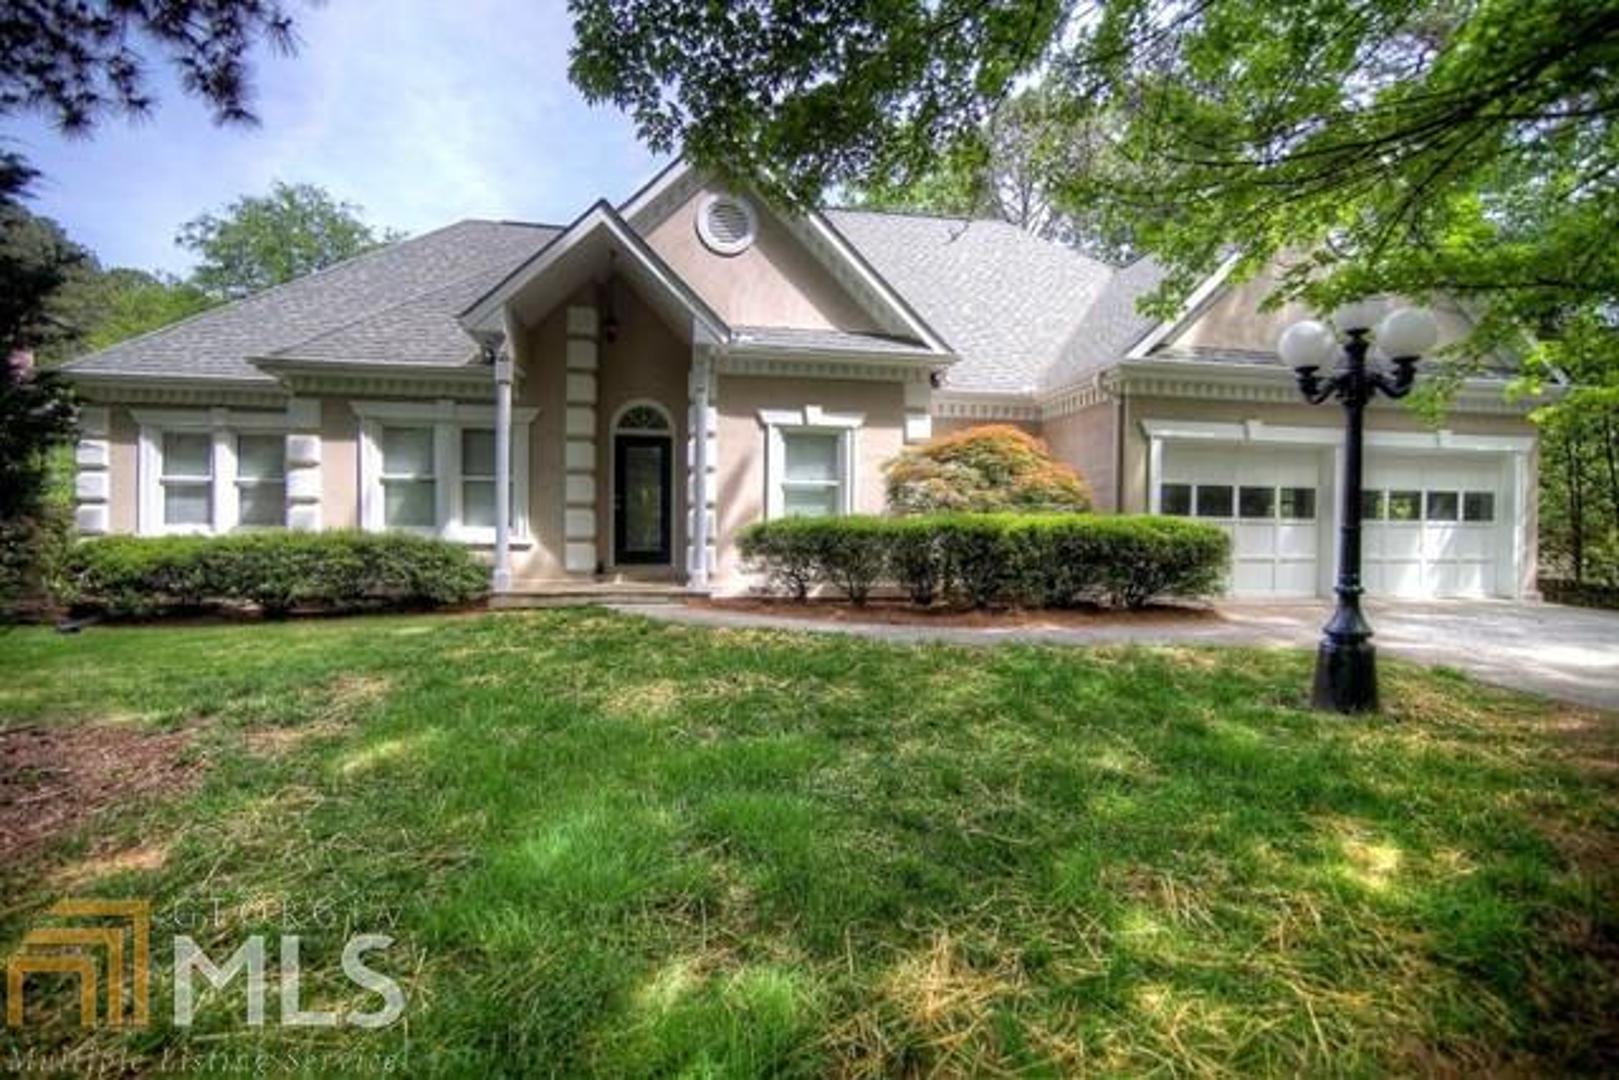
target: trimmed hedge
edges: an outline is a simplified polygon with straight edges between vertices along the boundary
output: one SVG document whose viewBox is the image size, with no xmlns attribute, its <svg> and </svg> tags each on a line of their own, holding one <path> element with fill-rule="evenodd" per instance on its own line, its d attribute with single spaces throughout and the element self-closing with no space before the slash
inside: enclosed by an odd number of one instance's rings
<svg viewBox="0 0 1619 1080">
<path fill-rule="evenodd" d="M 1219 592 L 1229 561 L 1229 537 L 1216 527 L 1181 519 L 1151 516 L 953 514 L 897 518 L 867 517 L 791 518 L 751 525 L 739 538 L 740 553 L 751 570 L 765 573 L 769 587 L 803 600 L 815 584 L 831 585 L 856 604 L 864 604 L 876 585 L 891 582 L 924 607 L 941 597 L 973 608 L 1008 602 L 1031 607 L 1063 607 L 1085 602 L 1137 609 L 1160 597 L 1203 597 Z"/>
<path fill-rule="evenodd" d="M 87 540 L 75 546 L 65 560 L 61 599 L 77 610 L 116 616 L 142 616 L 249 604 L 274 617 L 302 608 L 332 612 L 397 608 L 423 608 L 471 603 L 488 593 L 489 572 L 464 546 L 410 535 L 339 531 L 310 533 L 273 531 L 216 537 L 108 537 Z"/>
</svg>

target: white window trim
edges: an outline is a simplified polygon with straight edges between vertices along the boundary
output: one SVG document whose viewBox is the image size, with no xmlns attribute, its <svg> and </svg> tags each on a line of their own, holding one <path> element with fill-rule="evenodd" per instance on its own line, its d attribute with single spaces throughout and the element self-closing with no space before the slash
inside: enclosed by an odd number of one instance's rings
<svg viewBox="0 0 1619 1080">
<path fill-rule="evenodd" d="M 240 528 L 236 436 L 242 433 L 264 433 L 287 434 L 288 424 L 286 412 L 247 412 L 223 408 L 205 409 L 135 409 L 130 412 L 139 429 L 137 468 L 137 535 L 220 535 Z M 212 436 L 210 519 L 207 525 L 170 525 L 164 522 L 163 437 L 165 433 L 204 433 Z"/>
<path fill-rule="evenodd" d="M 495 430 L 495 407 L 443 400 L 435 402 L 358 401 L 350 403 L 359 420 L 359 520 L 363 529 L 374 532 L 393 531 L 418 533 L 478 546 L 494 545 L 496 529 L 492 526 L 474 527 L 462 524 L 464 492 L 461 458 L 462 429 L 469 428 Z M 428 427 L 434 431 L 435 526 L 428 528 L 404 528 L 389 530 L 384 521 L 381 432 L 385 426 Z M 540 410 L 532 407 L 513 408 L 511 433 L 512 525 L 510 543 L 515 547 L 528 547 L 532 542 L 529 521 L 529 429 Z"/>
<path fill-rule="evenodd" d="M 766 519 L 777 519 L 784 515 L 783 485 L 785 481 L 785 444 L 783 436 L 788 433 L 835 435 L 839 438 L 839 470 L 841 483 L 838 514 L 845 515 L 855 512 L 858 451 L 857 435 L 865 420 L 864 414 L 828 412 L 817 405 L 806 405 L 799 409 L 761 410 L 758 415 L 766 430 Z"/>
</svg>

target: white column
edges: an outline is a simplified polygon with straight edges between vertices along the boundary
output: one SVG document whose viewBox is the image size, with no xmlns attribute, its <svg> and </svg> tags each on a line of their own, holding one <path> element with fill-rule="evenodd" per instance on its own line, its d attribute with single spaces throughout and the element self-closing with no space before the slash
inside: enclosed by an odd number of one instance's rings
<svg viewBox="0 0 1619 1080">
<path fill-rule="evenodd" d="M 691 481 L 688 485 L 689 518 L 688 587 L 694 591 L 707 591 L 711 564 L 711 459 L 713 427 L 711 405 L 713 358 L 708 348 L 694 348 L 690 377 L 689 444 L 689 462 Z"/>
<path fill-rule="evenodd" d="M 507 338 L 494 363 L 495 395 L 495 537 L 492 585 L 494 593 L 506 593 L 511 587 L 510 550 L 512 440 L 512 353 L 514 343 L 508 318 Z"/>
<path fill-rule="evenodd" d="M 295 399 L 287 403 L 288 431 L 285 442 L 286 496 L 286 523 L 291 530 L 318 531 L 322 526 L 322 447 L 320 429 L 321 402 L 317 399 Z"/>
<path fill-rule="evenodd" d="M 1163 439 L 1156 436 L 1150 437 L 1149 448 L 1147 486 L 1147 500 L 1148 512 L 1155 515 L 1161 513 L 1161 492 L 1163 468 Z"/>
<path fill-rule="evenodd" d="M 110 410 L 104 406 L 84 406 L 80 412 L 79 438 L 75 448 L 76 475 L 75 480 L 75 521 L 78 532 L 87 536 L 104 534 L 110 531 Z"/>
<path fill-rule="evenodd" d="M 599 560 L 596 539 L 597 499 L 596 464 L 598 333 L 597 311 L 592 306 L 578 305 L 567 308 L 567 323 L 564 436 L 565 440 L 564 523 L 564 569 L 571 573 L 594 573 Z"/>
</svg>

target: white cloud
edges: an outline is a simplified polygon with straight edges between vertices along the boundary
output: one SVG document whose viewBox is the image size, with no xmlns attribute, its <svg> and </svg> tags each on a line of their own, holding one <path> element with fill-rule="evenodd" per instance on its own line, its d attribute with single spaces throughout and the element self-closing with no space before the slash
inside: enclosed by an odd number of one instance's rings
<svg viewBox="0 0 1619 1080">
<path fill-rule="evenodd" d="M 264 191 L 273 179 L 314 182 L 363 207 L 371 222 L 417 233 L 469 215 L 566 222 L 598 196 L 623 197 L 654 172 L 658 163 L 637 144 L 629 124 L 614 111 L 589 108 L 566 80 L 571 30 L 564 7 L 513 0 L 337 0 L 302 10 L 298 54 L 260 59 L 257 75 L 258 129 L 218 128 L 209 123 L 203 106 L 166 87 L 156 116 L 133 127 L 114 120 L 89 140 L 63 140 L 37 120 L 12 127 L 26 154 L 48 174 L 36 204 L 109 262 L 183 270 L 188 256 L 171 246 L 179 223 L 242 194 Z"/>
</svg>

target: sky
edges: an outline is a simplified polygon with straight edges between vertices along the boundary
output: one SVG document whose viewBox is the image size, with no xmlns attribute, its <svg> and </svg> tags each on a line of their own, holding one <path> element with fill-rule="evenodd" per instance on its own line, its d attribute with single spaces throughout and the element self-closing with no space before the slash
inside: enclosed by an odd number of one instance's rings
<svg viewBox="0 0 1619 1080">
<path fill-rule="evenodd" d="M 368 223 L 416 234 L 467 216 L 566 223 L 599 197 L 623 199 L 663 164 L 641 147 L 629 122 L 610 106 L 589 107 L 566 78 L 571 26 L 562 0 L 328 0 L 319 7 L 293 0 L 301 47 L 290 57 L 259 53 L 255 65 L 257 127 L 215 126 L 205 106 L 181 92 L 159 65 L 151 66 L 160 99 L 153 115 L 133 122 L 111 115 L 87 138 L 61 136 L 45 116 L 23 115 L 0 121 L 0 135 L 42 172 L 30 208 L 59 221 L 73 239 L 93 250 L 104 264 L 185 273 L 193 258 L 172 243 L 180 224 L 243 195 L 264 193 L 275 180 L 314 183 L 361 208 Z"/>
</svg>

